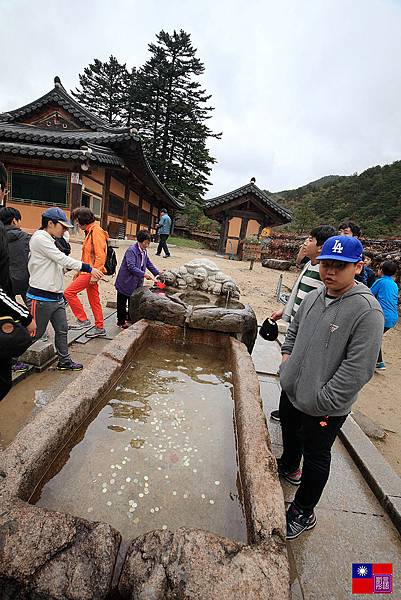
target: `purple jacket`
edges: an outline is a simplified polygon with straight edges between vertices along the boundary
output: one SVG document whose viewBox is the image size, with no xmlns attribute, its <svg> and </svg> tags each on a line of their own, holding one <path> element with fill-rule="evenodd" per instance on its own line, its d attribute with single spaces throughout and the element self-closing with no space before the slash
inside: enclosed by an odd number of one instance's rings
<svg viewBox="0 0 401 600">
<path fill-rule="evenodd" d="M 142 285 L 146 269 L 149 269 L 152 274 L 156 276 L 160 273 L 150 260 L 147 254 L 147 252 L 143 266 L 141 266 L 142 260 L 142 254 L 138 246 L 138 241 L 127 249 L 122 262 L 115 282 L 115 287 L 117 291 L 129 297 L 136 289 Z"/>
</svg>

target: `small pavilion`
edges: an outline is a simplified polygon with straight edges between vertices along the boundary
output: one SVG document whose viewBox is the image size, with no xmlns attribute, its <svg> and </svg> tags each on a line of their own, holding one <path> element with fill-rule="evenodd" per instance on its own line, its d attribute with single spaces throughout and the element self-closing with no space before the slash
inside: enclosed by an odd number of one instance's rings
<svg viewBox="0 0 401 600">
<path fill-rule="evenodd" d="M 219 252 L 223 254 L 228 253 L 235 255 L 239 254 L 241 242 L 250 237 L 259 236 L 265 227 L 273 227 L 291 222 L 291 213 L 276 202 L 273 195 L 257 187 L 253 177 L 249 183 L 237 189 L 206 201 L 204 208 L 204 212 L 207 217 L 218 221 L 221 225 L 221 230 L 219 246 Z"/>
</svg>

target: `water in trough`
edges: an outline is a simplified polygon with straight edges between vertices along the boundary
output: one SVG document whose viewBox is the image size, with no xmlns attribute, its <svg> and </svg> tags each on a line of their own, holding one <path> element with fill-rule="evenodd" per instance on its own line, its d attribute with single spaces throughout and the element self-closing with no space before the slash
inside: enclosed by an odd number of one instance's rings
<svg viewBox="0 0 401 600">
<path fill-rule="evenodd" d="M 149 530 L 160 528 L 173 530 L 181 526 L 197 527 L 246 542 L 246 524 L 241 503 L 235 443 L 231 373 L 226 371 L 228 362 L 223 350 L 200 346 L 156 345 L 143 349 L 89 422 L 85 423 L 71 444 L 52 466 L 43 485 L 32 501 L 41 506 L 66 512 L 92 520 L 108 522 L 122 533 L 124 542 Z"/>
</svg>

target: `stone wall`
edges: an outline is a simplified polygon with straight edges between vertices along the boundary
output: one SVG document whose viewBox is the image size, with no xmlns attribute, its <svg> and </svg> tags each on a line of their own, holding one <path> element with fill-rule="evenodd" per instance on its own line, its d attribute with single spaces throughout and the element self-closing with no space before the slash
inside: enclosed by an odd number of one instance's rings
<svg viewBox="0 0 401 600">
<path fill-rule="evenodd" d="M 361 241 L 365 249 L 372 257 L 372 267 L 376 272 L 384 260 L 392 260 L 398 264 L 398 269 L 396 277 L 397 284 L 401 287 L 401 240 L 395 239 L 368 239 L 362 238 Z M 301 236 L 288 232 L 276 232 L 272 234 L 271 239 L 266 251 L 262 253 L 262 260 L 271 259 L 289 261 L 295 266 L 295 259 L 298 253 L 300 245 L 304 242 L 307 236 Z"/>
<path fill-rule="evenodd" d="M 192 231 L 189 227 L 181 226 L 174 226 L 174 235 L 188 239 L 191 239 L 202 243 L 209 249 L 217 251 L 219 243 L 220 237 L 218 234 L 214 234 L 205 232 Z"/>
</svg>

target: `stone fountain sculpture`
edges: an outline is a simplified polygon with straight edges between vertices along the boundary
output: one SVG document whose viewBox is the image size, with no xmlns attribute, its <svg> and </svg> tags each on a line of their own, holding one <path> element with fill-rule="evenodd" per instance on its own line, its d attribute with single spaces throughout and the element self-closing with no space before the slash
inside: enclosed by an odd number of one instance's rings
<svg viewBox="0 0 401 600">
<path fill-rule="evenodd" d="M 210 260 L 202 258 L 193 260 L 178 268 L 169 270 L 161 274 L 160 279 L 168 286 L 165 291 L 143 287 L 136 290 L 131 297 L 130 306 L 130 320 L 136 322 L 141 319 L 154 320 L 177 326 L 216 331 L 230 334 L 243 342 L 251 354 L 257 334 L 257 320 L 254 312 L 250 305 L 244 305 L 239 301 L 240 291 L 234 280 L 229 276 L 225 274 Z"/>
<path fill-rule="evenodd" d="M 236 299 L 240 299 L 240 292 L 238 287 L 232 278 L 219 270 L 217 266 L 209 259 L 202 258 L 200 259 L 195 259 L 176 269 L 171 269 L 165 272 L 160 275 L 160 280 L 169 286 L 181 289 L 190 288 L 210 293 L 214 295 L 221 295 Z"/>
</svg>

